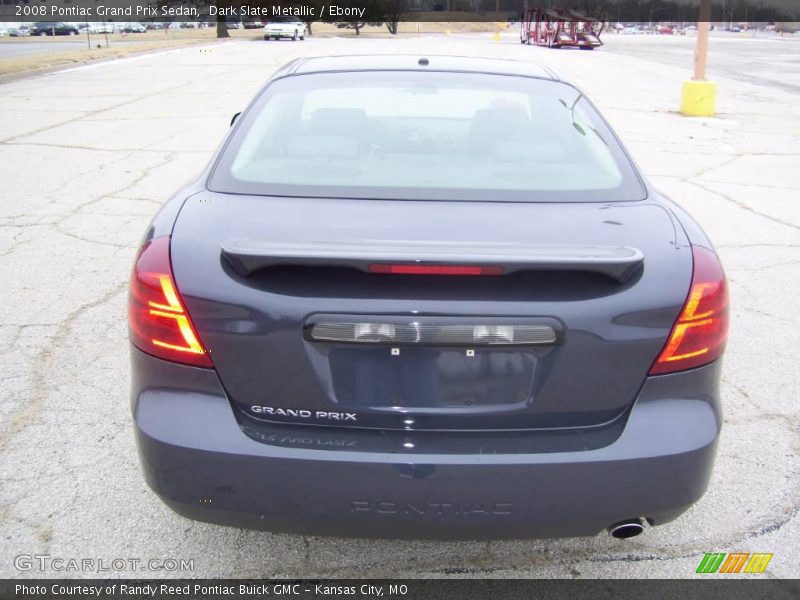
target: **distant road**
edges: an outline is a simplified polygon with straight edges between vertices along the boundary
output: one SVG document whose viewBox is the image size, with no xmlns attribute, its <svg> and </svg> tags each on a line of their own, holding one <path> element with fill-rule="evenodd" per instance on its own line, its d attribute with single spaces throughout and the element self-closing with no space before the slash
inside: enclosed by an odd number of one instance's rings
<svg viewBox="0 0 800 600">
<path fill-rule="evenodd" d="M 15 58 L 51 53 L 55 53 L 88 48 L 85 35 L 65 37 L 64 41 L 39 41 L 33 39 L 22 42 L 0 42 L 0 59 Z M 115 45 L 147 41 L 135 38 L 124 40 L 114 40 L 109 43 Z M 92 45 L 101 44 L 105 47 L 105 41 L 102 35 L 92 35 Z"/>
</svg>

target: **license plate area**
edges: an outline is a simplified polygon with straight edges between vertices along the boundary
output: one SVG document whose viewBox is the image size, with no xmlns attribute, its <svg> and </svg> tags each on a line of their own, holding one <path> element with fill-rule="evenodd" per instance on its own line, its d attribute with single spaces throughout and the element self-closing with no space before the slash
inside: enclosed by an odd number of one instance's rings
<svg viewBox="0 0 800 600">
<path fill-rule="evenodd" d="M 446 348 L 407 346 L 394 347 L 380 346 L 372 347 L 340 346 L 330 349 L 329 361 L 336 401 L 341 405 L 364 409 L 398 408 L 417 409 L 459 409 L 469 412 L 502 407 L 509 409 L 528 403 L 531 398 L 538 355 L 533 351 L 501 350 L 490 348 Z"/>
</svg>

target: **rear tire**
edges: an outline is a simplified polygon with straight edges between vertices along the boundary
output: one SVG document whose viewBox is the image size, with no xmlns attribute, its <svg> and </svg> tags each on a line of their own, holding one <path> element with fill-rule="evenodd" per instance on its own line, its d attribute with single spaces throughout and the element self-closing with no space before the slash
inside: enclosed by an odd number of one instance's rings
<svg viewBox="0 0 800 600">
<path fill-rule="evenodd" d="M 295 31 L 291 39 L 293 40 L 291 41 L 297 41 L 298 37 L 298 33 L 295 29 Z"/>
</svg>

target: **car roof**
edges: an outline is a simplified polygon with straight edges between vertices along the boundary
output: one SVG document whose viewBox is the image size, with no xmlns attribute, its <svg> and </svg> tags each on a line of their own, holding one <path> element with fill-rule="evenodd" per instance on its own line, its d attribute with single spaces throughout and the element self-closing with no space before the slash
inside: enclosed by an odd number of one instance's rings
<svg viewBox="0 0 800 600">
<path fill-rule="evenodd" d="M 275 77 L 316 73 L 351 71 L 428 71 L 461 72 L 519 76 L 558 81 L 562 80 L 555 72 L 548 68 L 531 62 L 514 60 L 459 56 L 418 54 L 417 55 L 346 55 L 302 58 L 290 63 L 275 73 Z"/>
</svg>

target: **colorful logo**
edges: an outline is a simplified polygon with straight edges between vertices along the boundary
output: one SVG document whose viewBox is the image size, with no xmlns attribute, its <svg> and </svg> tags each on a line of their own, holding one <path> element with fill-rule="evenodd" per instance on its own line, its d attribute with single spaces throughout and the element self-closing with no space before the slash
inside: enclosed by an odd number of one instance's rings
<svg viewBox="0 0 800 600">
<path fill-rule="evenodd" d="M 697 568 L 696 572 L 705 574 L 714 573 L 749 573 L 754 574 L 759 573 L 763 573 L 774 555 L 771 553 L 706 553 Z"/>
</svg>

